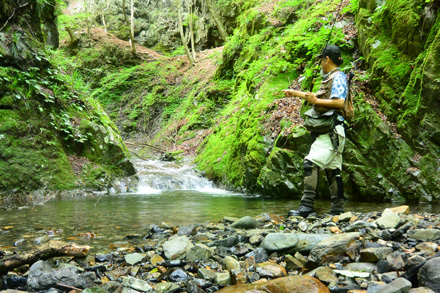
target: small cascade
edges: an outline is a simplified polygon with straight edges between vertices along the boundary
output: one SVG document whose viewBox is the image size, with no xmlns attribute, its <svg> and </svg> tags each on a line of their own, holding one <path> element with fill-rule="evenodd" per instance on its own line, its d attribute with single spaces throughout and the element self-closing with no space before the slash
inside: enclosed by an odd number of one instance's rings
<svg viewBox="0 0 440 293">
<path fill-rule="evenodd" d="M 156 161 L 150 160 L 152 161 L 144 161 L 135 163 L 138 173 L 139 180 L 137 194 L 157 194 L 164 191 L 185 190 L 191 190 L 209 193 L 220 193 L 218 192 L 226 193 L 226 191 L 215 188 L 212 182 L 196 174 L 190 165 L 180 165 L 173 162 Z"/>
</svg>

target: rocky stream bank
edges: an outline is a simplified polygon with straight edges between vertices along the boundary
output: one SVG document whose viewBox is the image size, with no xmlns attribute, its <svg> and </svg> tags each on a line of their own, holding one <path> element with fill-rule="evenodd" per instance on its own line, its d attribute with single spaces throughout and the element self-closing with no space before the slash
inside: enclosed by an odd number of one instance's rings
<svg viewBox="0 0 440 293">
<path fill-rule="evenodd" d="M 148 226 L 138 234 L 126 235 L 124 240 L 109 244 L 108 249 L 87 255 L 87 248 L 79 248 L 84 255 L 64 250 L 64 256 L 53 257 L 59 241 L 51 240 L 33 252 L 17 253 L 0 249 L 1 292 L 183 292 L 353 292 L 440 292 L 440 251 L 440 230 L 439 215 L 424 213 L 410 213 L 406 205 L 377 212 L 363 213 L 349 212 L 336 216 L 282 217 L 278 215 L 264 213 L 254 218 L 247 216 L 239 219 L 226 217 L 221 222 L 184 226 L 170 226 L 164 223 Z M 14 268 L 11 264 L 20 259 L 26 264 Z"/>
</svg>

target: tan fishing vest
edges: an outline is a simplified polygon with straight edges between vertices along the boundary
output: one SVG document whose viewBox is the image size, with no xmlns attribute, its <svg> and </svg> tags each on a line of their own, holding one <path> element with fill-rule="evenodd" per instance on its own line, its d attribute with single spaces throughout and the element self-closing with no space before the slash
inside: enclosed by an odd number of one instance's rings
<svg viewBox="0 0 440 293">
<path fill-rule="evenodd" d="M 321 82 L 321 85 L 317 93 L 315 94 L 318 99 L 330 99 L 331 97 L 331 92 L 335 75 L 339 72 L 339 70 L 335 70 L 327 79 Z M 337 110 L 333 108 L 330 108 L 322 106 L 313 105 L 313 107 L 317 112 L 321 114 L 326 112 L 330 110 L 334 110 L 340 112 L 340 110 Z"/>
</svg>

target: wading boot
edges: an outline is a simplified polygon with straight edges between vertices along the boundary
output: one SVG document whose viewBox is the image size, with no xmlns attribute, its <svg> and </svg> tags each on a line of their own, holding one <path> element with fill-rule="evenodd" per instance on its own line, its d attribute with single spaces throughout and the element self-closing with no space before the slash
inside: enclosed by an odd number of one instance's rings
<svg viewBox="0 0 440 293">
<path fill-rule="evenodd" d="M 341 175 L 339 169 L 335 169 L 333 170 L 326 170 L 326 176 L 329 184 L 329 188 L 331 197 L 331 208 L 330 215 L 338 215 L 344 213 L 344 199 L 345 199 L 343 191 L 343 184 Z"/>
<path fill-rule="evenodd" d="M 304 160 L 304 192 L 301 201 L 300 205 L 297 210 L 291 210 L 288 214 L 288 216 L 299 216 L 306 217 L 311 214 L 315 212 L 314 208 L 314 201 L 315 199 L 319 176 L 319 167 L 314 164 L 308 160 Z"/>
</svg>

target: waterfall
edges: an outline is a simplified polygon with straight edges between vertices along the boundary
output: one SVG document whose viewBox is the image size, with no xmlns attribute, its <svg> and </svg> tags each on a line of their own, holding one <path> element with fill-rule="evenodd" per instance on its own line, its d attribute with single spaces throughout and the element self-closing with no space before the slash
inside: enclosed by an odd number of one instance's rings
<svg viewBox="0 0 440 293">
<path fill-rule="evenodd" d="M 194 171 L 192 166 L 184 164 L 180 165 L 173 162 L 155 161 L 147 161 L 137 162 L 135 164 L 138 174 L 139 180 L 137 192 L 139 194 L 157 194 L 164 191 L 185 190 L 191 190 L 209 193 L 227 193 L 226 191 L 215 188 L 212 182 L 200 176 Z"/>
</svg>

